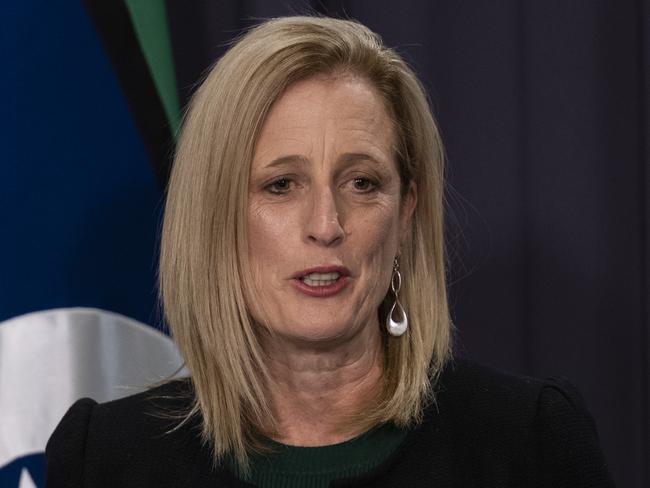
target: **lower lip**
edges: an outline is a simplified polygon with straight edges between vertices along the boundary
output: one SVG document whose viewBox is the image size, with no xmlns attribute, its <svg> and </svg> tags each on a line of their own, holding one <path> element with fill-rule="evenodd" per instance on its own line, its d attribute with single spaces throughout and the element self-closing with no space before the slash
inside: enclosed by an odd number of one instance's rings
<svg viewBox="0 0 650 488">
<path fill-rule="evenodd" d="M 323 298 L 334 296 L 341 292 L 347 285 L 349 280 L 347 276 L 341 276 L 334 283 L 324 286 L 309 286 L 300 279 L 296 279 L 292 280 L 297 290 L 309 296 Z"/>
</svg>

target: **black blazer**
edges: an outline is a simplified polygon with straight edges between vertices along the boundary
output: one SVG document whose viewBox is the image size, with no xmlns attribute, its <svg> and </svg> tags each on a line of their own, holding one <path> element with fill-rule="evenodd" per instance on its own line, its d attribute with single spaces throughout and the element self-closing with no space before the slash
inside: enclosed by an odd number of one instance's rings
<svg viewBox="0 0 650 488">
<path fill-rule="evenodd" d="M 565 380 L 555 378 L 544 380 L 506 375 L 468 362 L 455 362 L 446 367 L 437 386 L 437 402 L 426 408 L 423 422 L 408 433 L 402 444 L 386 461 L 365 476 L 333 482 L 331 486 L 398 487 L 572 487 L 609 487 L 613 485 L 600 449 L 594 423 L 575 388 Z M 236 479 L 224 469 L 212 467 L 210 451 L 200 440 L 200 423 L 195 420 L 174 431 L 169 432 L 177 423 L 160 412 L 179 411 L 188 406 L 192 395 L 189 381 L 177 381 L 134 396 L 102 404 L 84 398 L 71 407 L 47 444 L 47 487 L 112 487 L 240 487 L 251 486 Z"/>
</svg>

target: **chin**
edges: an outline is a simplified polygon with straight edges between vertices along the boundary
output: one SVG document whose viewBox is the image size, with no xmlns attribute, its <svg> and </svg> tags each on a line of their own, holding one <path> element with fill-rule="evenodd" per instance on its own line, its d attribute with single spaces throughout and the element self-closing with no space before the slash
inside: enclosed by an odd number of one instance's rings
<svg viewBox="0 0 650 488">
<path fill-rule="evenodd" d="M 334 325 L 330 322 L 321 325 L 312 323 L 309 325 L 302 324 L 288 330 L 277 331 L 286 338 L 299 343 L 312 344 L 323 344 L 321 345 L 341 343 L 351 337 L 351 329 L 347 324 L 338 326 Z"/>
</svg>

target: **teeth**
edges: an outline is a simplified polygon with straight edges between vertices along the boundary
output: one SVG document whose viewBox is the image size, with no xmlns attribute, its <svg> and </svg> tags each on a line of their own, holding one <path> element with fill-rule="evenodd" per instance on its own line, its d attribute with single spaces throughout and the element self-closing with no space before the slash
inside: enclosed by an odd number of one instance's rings
<svg viewBox="0 0 650 488">
<path fill-rule="evenodd" d="M 333 272 L 329 273 L 312 273 L 303 277 L 303 279 L 308 278 L 312 280 L 335 280 L 339 278 L 340 274 L 336 272 Z"/>
<path fill-rule="evenodd" d="M 330 285 L 336 282 L 341 274 L 334 272 L 332 273 L 312 273 L 308 275 L 301 278 L 303 282 L 309 286 L 317 287 Z"/>
<path fill-rule="evenodd" d="M 330 285 L 336 282 L 336 280 L 312 280 L 308 278 L 303 278 L 302 281 L 309 286 L 320 287 Z"/>
</svg>

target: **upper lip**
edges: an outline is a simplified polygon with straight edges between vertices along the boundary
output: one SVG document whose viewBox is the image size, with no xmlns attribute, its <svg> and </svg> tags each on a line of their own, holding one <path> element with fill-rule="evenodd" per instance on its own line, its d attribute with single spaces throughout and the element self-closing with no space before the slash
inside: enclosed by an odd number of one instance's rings
<svg viewBox="0 0 650 488">
<path fill-rule="evenodd" d="M 292 276 L 292 279 L 299 279 L 310 274 L 315 273 L 337 273 L 342 276 L 349 276 L 350 272 L 347 268 L 343 266 L 329 265 L 320 265 L 322 266 L 317 266 L 300 271 L 296 273 Z"/>
</svg>

